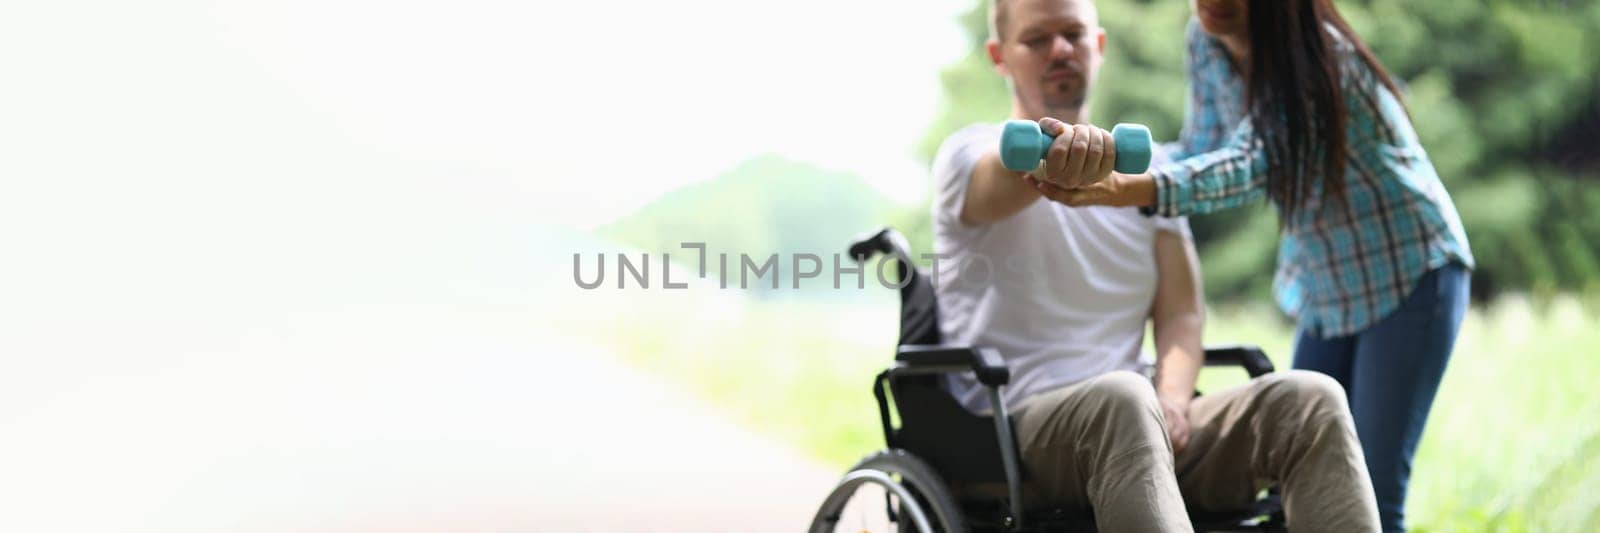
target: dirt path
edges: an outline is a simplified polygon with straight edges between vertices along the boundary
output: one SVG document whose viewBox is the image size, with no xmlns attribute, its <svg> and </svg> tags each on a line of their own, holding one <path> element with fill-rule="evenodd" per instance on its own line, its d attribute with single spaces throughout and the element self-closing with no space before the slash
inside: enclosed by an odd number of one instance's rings
<svg viewBox="0 0 1600 533">
<path fill-rule="evenodd" d="M 620 364 L 607 355 L 528 329 L 519 315 L 375 305 L 310 315 L 266 326 L 229 353 L 203 353 L 100 373 L 88 367 L 35 362 L 30 375 L 55 381 L 35 384 L 27 399 L 0 407 L 1 497 L 0 531 L 799 531 L 838 474 L 777 443 L 738 428 L 683 393 Z"/>
</svg>

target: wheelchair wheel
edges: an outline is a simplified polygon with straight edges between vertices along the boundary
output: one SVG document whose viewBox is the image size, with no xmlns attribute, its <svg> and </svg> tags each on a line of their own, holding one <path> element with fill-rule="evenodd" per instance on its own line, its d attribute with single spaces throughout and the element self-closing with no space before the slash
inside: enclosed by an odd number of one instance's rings
<svg viewBox="0 0 1600 533">
<path fill-rule="evenodd" d="M 878 485 L 893 499 L 894 519 L 900 532 L 963 532 L 967 530 L 960 508 L 940 476 L 927 464 L 913 455 L 900 450 L 883 450 L 867 457 L 851 468 L 837 486 L 827 497 L 815 517 L 809 530 L 812 533 L 831 533 L 839 523 L 846 504 L 850 503 L 858 489 L 865 485 Z"/>
</svg>

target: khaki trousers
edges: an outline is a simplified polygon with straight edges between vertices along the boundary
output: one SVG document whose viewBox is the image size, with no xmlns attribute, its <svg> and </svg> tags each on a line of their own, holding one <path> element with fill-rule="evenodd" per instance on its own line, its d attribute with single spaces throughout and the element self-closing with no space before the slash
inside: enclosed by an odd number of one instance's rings
<svg viewBox="0 0 1600 533">
<path fill-rule="evenodd" d="M 1161 410 L 1150 380 L 1133 372 L 1114 372 L 1025 399 L 1013 411 L 1023 462 L 1032 477 L 1026 485 L 1028 504 L 1093 508 L 1098 530 L 1110 532 L 1192 531 L 1185 508 L 1214 511 L 1247 510 L 1261 489 L 1275 483 L 1281 486 L 1286 517 L 1291 531 L 1365 532 L 1379 530 L 1375 499 L 1344 392 L 1332 378 L 1313 372 L 1289 371 L 1262 376 L 1245 385 L 1195 398 L 1189 410 L 1192 437 L 1183 452 L 1174 457 Z"/>
</svg>

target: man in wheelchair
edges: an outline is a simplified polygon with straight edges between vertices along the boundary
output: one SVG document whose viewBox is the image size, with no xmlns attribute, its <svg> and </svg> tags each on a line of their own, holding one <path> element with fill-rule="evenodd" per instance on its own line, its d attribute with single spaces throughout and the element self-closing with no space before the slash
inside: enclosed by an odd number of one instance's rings
<svg viewBox="0 0 1600 533">
<path fill-rule="evenodd" d="M 942 144 L 934 163 L 935 286 L 940 334 L 949 344 L 994 347 L 1011 373 L 1003 395 L 1027 479 L 1023 499 L 1035 504 L 1091 509 L 1101 531 L 1184 531 L 1192 529 L 1189 511 L 1247 508 L 1268 485 L 1280 487 L 1289 526 L 1306 531 L 1377 531 L 1375 500 L 1344 393 L 1333 379 L 1314 373 L 1294 371 L 1266 374 L 1241 386 L 1196 397 L 1195 378 L 1204 361 L 1201 334 L 1204 311 L 1197 261 L 1186 220 L 1144 216 L 1132 208 L 1073 208 L 1051 202 L 1002 165 L 998 153 L 999 124 L 979 124 L 957 131 Z M 1087 98 L 1107 40 L 1090 0 L 996 0 L 991 7 L 990 58 L 1011 85 L 1014 118 L 1086 121 Z M 993 413 L 986 390 L 972 373 L 949 374 L 945 385 L 969 411 Z M 1151 324 L 1156 355 L 1153 367 L 1139 359 L 1147 319 Z M 1057 142 L 1070 142 L 1070 126 Z"/>
</svg>

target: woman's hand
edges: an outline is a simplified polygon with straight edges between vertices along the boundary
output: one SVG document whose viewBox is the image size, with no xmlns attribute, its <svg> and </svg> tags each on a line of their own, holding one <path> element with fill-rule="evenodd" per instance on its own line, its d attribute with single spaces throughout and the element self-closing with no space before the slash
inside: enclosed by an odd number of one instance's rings
<svg viewBox="0 0 1600 533">
<path fill-rule="evenodd" d="M 1064 188 L 1078 188 L 1102 181 L 1112 173 L 1115 161 L 1115 143 L 1110 132 L 1088 124 L 1068 125 L 1059 120 L 1047 117 L 1039 120 L 1041 132 L 1054 136 L 1054 140 L 1046 153 L 1042 163 L 1034 173 L 1037 178 Z"/>
<path fill-rule="evenodd" d="M 1024 181 L 1050 200 L 1074 207 L 1097 205 L 1121 207 L 1147 207 L 1155 204 L 1155 187 L 1153 178 L 1147 174 L 1132 175 L 1116 173 L 1111 173 L 1107 178 L 1087 186 L 1075 188 L 1066 188 L 1040 180 L 1032 174 L 1023 174 Z"/>
</svg>

